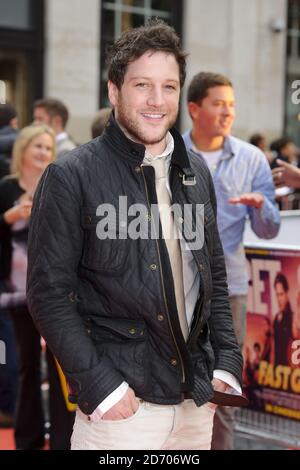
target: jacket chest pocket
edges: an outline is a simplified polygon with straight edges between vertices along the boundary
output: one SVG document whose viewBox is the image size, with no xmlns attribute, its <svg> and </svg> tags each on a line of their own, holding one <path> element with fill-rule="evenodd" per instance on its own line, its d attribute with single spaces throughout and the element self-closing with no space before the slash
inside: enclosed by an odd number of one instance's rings
<svg viewBox="0 0 300 470">
<path fill-rule="evenodd" d="M 81 224 L 84 231 L 84 243 L 81 261 L 82 266 L 88 269 L 98 271 L 102 271 L 108 274 L 115 275 L 122 274 L 128 267 L 128 261 L 130 252 L 131 242 L 128 236 L 126 227 L 118 226 L 118 219 L 113 217 L 109 219 L 109 223 L 105 224 L 100 218 L 96 216 L 96 208 L 94 209 L 83 209 Z"/>
</svg>

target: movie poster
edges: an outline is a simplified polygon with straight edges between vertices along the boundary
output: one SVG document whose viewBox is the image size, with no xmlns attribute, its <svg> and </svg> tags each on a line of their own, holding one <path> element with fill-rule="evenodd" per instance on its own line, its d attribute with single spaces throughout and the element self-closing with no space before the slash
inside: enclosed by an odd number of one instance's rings
<svg viewBox="0 0 300 470">
<path fill-rule="evenodd" d="M 300 251 L 253 249 L 248 247 L 246 251 L 249 276 L 249 289 L 247 315 L 247 331 L 244 350 L 244 358 L 245 362 L 243 378 L 245 392 L 249 400 L 249 408 L 260 411 L 300 421 Z"/>
</svg>

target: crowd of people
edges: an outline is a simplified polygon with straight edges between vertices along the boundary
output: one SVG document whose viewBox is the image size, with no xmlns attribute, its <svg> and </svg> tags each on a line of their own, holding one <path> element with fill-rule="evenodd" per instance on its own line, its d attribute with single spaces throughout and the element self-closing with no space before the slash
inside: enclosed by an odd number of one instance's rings
<svg viewBox="0 0 300 470">
<path fill-rule="evenodd" d="M 251 143 L 259 148 L 264 152 L 272 170 L 273 179 L 276 187 L 276 199 L 281 209 L 300 209 L 300 194 L 299 190 L 300 186 L 300 151 L 297 147 L 292 139 L 284 136 L 270 142 L 269 149 L 267 147 L 266 138 L 261 134 L 253 134 L 250 138 L 250 143 Z"/>
<path fill-rule="evenodd" d="M 41 390 L 41 357 L 47 359 L 49 390 L 50 449 L 69 449 L 72 434 L 72 448 L 135 448 L 137 441 L 161 448 L 191 448 L 233 449 L 234 414 L 232 406 L 223 407 L 217 397 L 227 394 L 235 405 L 235 397 L 241 396 L 241 354 L 245 338 L 248 281 L 243 235 L 247 217 L 256 236 L 266 239 L 275 238 L 280 228 L 280 214 L 277 203 L 283 196 L 274 189 L 287 186 L 295 190 L 300 188 L 299 153 L 289 138 L 278 139 L 266 150 L 266 139 L 260 134 L 253 135 L 248 143 L 232 135 L 235 113 L 234 87 L 230 79 L 220 74 L 201 72 L 194 76 L 188 87 L 187 105 L 193 126 L 181 136 L 173 128 L 178 110 L 179 94 L 185 78 L 185 57 L 174 30 L 158 21 L 124 34 L 111 51 L 109 66 L 109 97 L 112 108 L 100 109 L 91 124 L 92 142 L 78 147 L 66 131 L 69 115 L 67 107 L 60 100 L 46 97 L 33 103 L 33 124 L 18 130 L 16 109 L 10 104 L 0 104 L 0 334 L 7 347 L 7 366 L 0 365 L 0 426 L 14 426 L 16 449 L 41 449 L 44 445 L 45 420 Z M 144 186 L 148 201 L 168 206 L 173 202 L 205 202 L 205 253 L 189 250 L 187 242 L 164 238 L 165 244 L 158 240 L 158 262 L 153 245 L 103 241 L 101 247 L 96 242 L 96 215 L 90 210 L 101 202 L 115 201 L 122 194 L 130 195 L 133 204 L 141 201 L 140 189 Z M 183 431 L 171 435 L 169 409 L 171 404 L 182 421 Z M 162 236 L 170 228 L 159 206 Z M 113 421 L 119 424 L 122 419 L 128 428 L 104 427 Z M 280 342 L 279 318 L 275 323 L 276 344 Z M 159 176 L 158 161 L 163 163 L 163 176 Z M 199 420 L 199 429 L 191 422 L 196 415 Z M 28 270 L 28 237 L 30 220 L 29 265 Z M 71 401 L 78 402 L 75 425 L 75 408 Z M 139 343 L 132 339 L 139 334 Z M 29 275 L 26 295 L 27 268 Z"/>
</svg>

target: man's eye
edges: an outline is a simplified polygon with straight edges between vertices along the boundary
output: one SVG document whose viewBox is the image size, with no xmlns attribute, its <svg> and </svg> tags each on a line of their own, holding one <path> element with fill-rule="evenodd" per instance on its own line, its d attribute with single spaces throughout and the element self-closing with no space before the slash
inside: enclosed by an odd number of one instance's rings
<svg viewBox="0 0 300 470">
<path fill-rule="evenodd" d="M 175 86 L 171 85 L 166 85 L 166 89 L 171 90 L 176 90 Z"/>
<path fill-rule="evenodd" d="M 148 84 L 144 83 L 140 82 L 142 83 L 138 83 L 136 86 L 141 88 L 145 88 L 147 85 Z"/>
</svg>

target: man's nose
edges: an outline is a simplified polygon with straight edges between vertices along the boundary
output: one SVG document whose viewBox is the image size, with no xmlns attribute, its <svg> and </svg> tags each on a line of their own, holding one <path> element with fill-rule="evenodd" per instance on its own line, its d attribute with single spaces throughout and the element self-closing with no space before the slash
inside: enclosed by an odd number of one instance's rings
<svg viewBox="0 0 300 470">
<path fill-rule="evenodd" d="M 148 99 L 148 103 L 150 106 L 161 107 L 164 103 L 164 99 L 163 92 L 160 87 L 153 87 L 150 92 Z"/>
<path fill-rule="evenodd" d="M 232 106 L 228 105 L 224 105 L 222 109 L 222 114 L 228 116 L 233 116 L 234 114 L 234 108 Z"/>
</svg>

